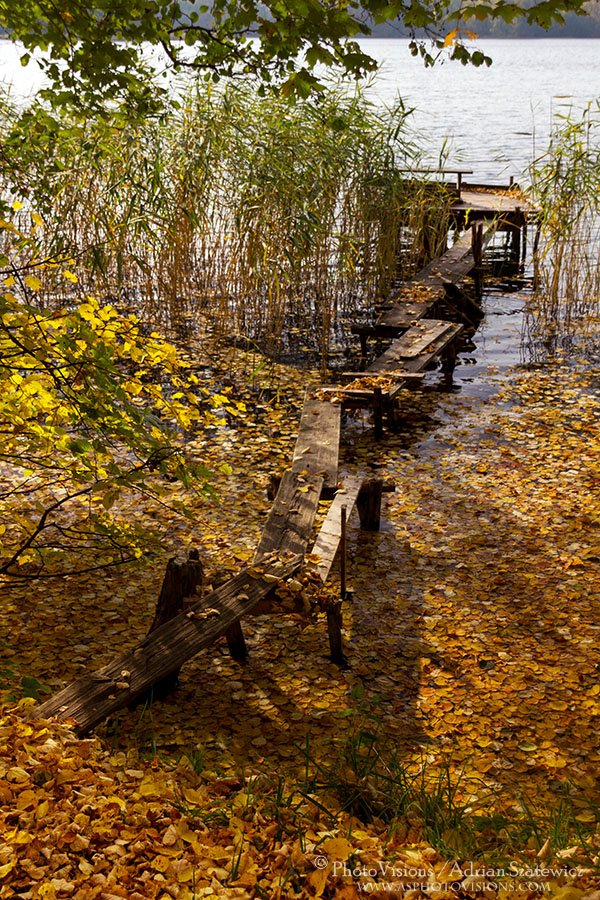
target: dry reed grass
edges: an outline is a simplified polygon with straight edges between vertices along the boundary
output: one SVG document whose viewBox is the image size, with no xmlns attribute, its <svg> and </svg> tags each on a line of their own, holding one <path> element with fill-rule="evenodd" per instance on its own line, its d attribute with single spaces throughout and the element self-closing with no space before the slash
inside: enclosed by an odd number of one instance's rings
<svg viewBox="0 0 600 900">
<path fill-rule="evenodd" d="M 26 229 L 30 210 L 36 210 L 45 219 L 35 238 L 39 257 L 75 258 L 80 281 L 75 289 L 58 278 L 46 288 L 45 302 L 64 302 L 85 291 L 111 298 L 166 326 L 203 316 L 220 333 L 245 335 L 267 351 L 278 351 L 284 335 L 300 334 L 302 343 L 317 344 L 324 360 L 338 319 L 366 307 L 387 291 L 393 279 L 406 276 L 446 245 L 449 199 L 441 186 L 409 178 L 405 170 L 419 165 L 419 149 L 406 135 L 404 106 L 381 109 L 358 90 L 353 95 L 335 84 L 321 96 L 295 104 L 273 95 L 261 97 L 250 87 L 230 84 L 218 88 L 202 82 L 189 87 L 177 110 L 160 120 L 125 125 L 101 119 L 58 119 L 38 104 L 19 116 L 5 106 L 0 171 L 0 193 L 7 200 L 16 197 L 26 205 L 19 215 Z"/>
</svg>

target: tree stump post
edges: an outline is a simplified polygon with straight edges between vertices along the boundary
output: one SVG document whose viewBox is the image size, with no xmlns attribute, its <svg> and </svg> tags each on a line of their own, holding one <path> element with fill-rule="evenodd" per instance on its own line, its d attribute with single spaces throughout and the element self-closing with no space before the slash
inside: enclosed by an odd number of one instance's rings
<svg viewBox="0 0 600 900">
<path fill-rule="evenodd" d="M 382 493 L 384 485 L 380 479 L 370 479 L 364 482 L 357 499 L 357 506 L 359 514 L 361 529 L 369 531 L 378 531 L 380 527 Z"/>
<path fill-rule="evenodd" d="M 180 614 L 184 609 L 186 599 L 191 598 L 198 599 L 197 592 L 199 587 L 201 592 L 203 581 L 203 566 L 197 549 L 192 549 L 189 554 L 187 560 L 183 562 L 172 558 L 168 561 L 159 597 L 157 602 L 153 621 L 148 632 L 150 634 Z M 180 669 L 156 684 L 152 690 L 153 695 L 165 696 L 177 687 Z"/>
</svg>

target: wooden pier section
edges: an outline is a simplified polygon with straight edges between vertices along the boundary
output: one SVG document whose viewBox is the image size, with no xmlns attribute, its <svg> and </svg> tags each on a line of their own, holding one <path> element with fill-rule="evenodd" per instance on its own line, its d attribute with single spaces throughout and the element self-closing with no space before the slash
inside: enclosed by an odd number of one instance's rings
<svg viewBox="0 0 600 900">
<path fill-rule="evenodd" d="M 326 610 L 331 658 L 343 665 L 342 604 L 345 593 L 345 527 L 353 508 L 358 507 L 362 529 L 374 530 L 379 527 L 382 494 L 395 486 L 374 479 L 365 482 L 358 472 L 339 480 L 338 463 L 343 408 L 371 408 L 375 435 L 382 435 L 385 419 L 392 427 L 398 395 L 403 388 L 420 384 L 425 369 L 438 358 L 447 377 L 451 377 L 456 357 L 456 341 L 464 326 L 436 316 L 439 305 L 469 273 L 481 266 L 482 254 L 495 229 L 519 229 L 525 226 L 528 214 L 522 199 L 511 197 L 507 189 L 496 194 L 491 188 L 472 189 L 461 180 L 465 172 L 459 169 L 453 209 L 455 224 L 463 229 L 459 239 L 439 258 L 432 261 L 414 278 L 395 287 L 373 326 L 353 329 L 359 334 L 365 357 L 368 337 L 393 339 L 389 347 L 362 372 L 348 373 L 350 384 L 327 385 L 306 394 L 290 469 L 284 472 L 251 566 L 208 594 L 156 628 L 132 648 L 97 671 L 77 679 L 37 708 L 36 716 L 70 719 L 79 735 L 88 733 L 107 717 L 176 676 L 182 665 L 203 649 L 225 636 L 232 656 L 243 662 L 248 652 L 241 625 L 243 617 L 268 610 L 277 615 L 277 604 L 267 602 L 275 587 L 296 574 L 305 561 L 320 500 L 327 497 L 333 501 L 310 553 L 319 560 L 311 564 L 323 582 L 328 578 L 341 543 L 342 596 Z"/>
</svg>

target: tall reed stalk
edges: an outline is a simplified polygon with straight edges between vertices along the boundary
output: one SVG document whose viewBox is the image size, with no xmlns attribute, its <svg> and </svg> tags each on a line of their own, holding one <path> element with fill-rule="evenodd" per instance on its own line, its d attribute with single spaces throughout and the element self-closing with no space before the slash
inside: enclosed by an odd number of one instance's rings
<svg viewBox="0 0 600 900">
<path fill-rule="evenodd" d="M 557 117 L 547 152 L 535 162 L 532 171 L 533 195 L 539 210 L 539 228 L 534 261 L 537 288 L 531 310 L 531 328 L 546 347 L 552 350 L 584 339 L 588 346 L 598 332 L 597 326 L 600 309 L 600 100 L 588 106 L 579 118 L 561 115 Z"/>
<path fill-rule="evenodd" d="M 408 114 L 401 104 L 387 110 L 375 105 L 359 90 L 352 94 L 334 84 L 320 96 L 295 104 L 274 95 L 261 97 L 250 87 L 231 83 L 219 88 L 203 82 L 188 87 L 178 109 L 161 120 L 125 125 L 101 119 L 59 119 L 37 104 L 19 117 L 5 106 L 0 151 L 0 193 L 7 202 L 15 197 L 24 202 L 23 228 L 32 209 L 45 219 L 37 235 L 40 257 L 60 254 L 78 259 L 79 289 L 113 297 L 168 325 L 200 314 L 225 334 L 245 334 L 272 352 L 281 346 L 282 335 L 301 334 L 301 343 L 317 345 L 325 358 L 338 317 L 351 314 L 384 293 L 398 273 L 398 255 L 403 248 L 404 276 L 445 245 L 447 195 L 440 188 L 407 178 L 406 170 L 418 166 L 419 150 L 406 136 L 405 121 Z M 47 302 L 65 302 L 67 285 L 57 279 L 48 291 Z"/>
</svg>

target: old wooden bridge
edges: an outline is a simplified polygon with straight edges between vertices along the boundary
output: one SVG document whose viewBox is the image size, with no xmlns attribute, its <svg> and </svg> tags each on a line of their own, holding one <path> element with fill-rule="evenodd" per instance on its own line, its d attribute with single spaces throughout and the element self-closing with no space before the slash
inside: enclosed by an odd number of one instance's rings
<svg viewBox="0 0 600 900">
<path fill-rule="evenodd" d="M 345 532 L 346 519 L 357 505 L 362 528 L 378 529 L 382 493 L 394 487 L 373 479 L 364 481 L 358 472 L 338 481 L 338 460 L 343 409 L 372 408 L 375 434 L 380 436 L 386 424 L 394 426 L 398 393 L 407 386 L 418 386 L 426 369 L 438 359 L 446 376 L 450 379 L 456 358 L 456 341 L 464 325 L 439 317 L 439 310 L 461 299 L 460 282 L 470 273 L 480 273 L 484 248 L 498 230 L 508 235 L 512 257 L 518 261 L 524 254 L 528 212 L 525 202 L 508 189 L 463 183 L 464 171 L 454 170 L 458 181 L 448 189 L 454 191 L 453 218 L 460 236 L 446 253 L 428 264 L 417 276 L 395 287 L 373 326 L 356 328 L 366 358 L 368 338 L 390 338 L 390 346 L 361 373 L 348 373 L 341 383 L 306 392 L 292 463 L 282 476 L 251 567 L 174 616 L 167 606 L 158 611 L 152 630 L 142 641 L 95 672 L 79 678 L 36 709 L 39 716 L 74 720 L 77 733 L 86 734 L 111 714 L 159 687 L 171 687 L 182 664 L 224 635 L 232 655 L 241 662 L 248 654 L 240 620 L 253 613 L 279 610 L 271 600 L 274 584 L 293 575 L 303 565 L 321 496 L 332 502 L 312 549 L 320 579 L 326 581 Z M 342 640 L 342 599 L 332 602 L 326 611 L 332 660 L 344 663 Z M 177 578 L 175 591 L 193 598 L 198 564 L 192 557 Z M 162 593 L 169 594 L 169 578 L 176 574 L 172 566 L 168 571 Z M 345 577 L 345 554 L 342 554 L 342 581 Z"/>
</svg>

